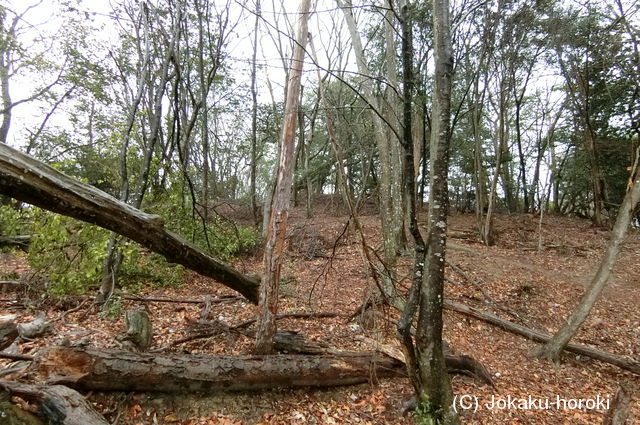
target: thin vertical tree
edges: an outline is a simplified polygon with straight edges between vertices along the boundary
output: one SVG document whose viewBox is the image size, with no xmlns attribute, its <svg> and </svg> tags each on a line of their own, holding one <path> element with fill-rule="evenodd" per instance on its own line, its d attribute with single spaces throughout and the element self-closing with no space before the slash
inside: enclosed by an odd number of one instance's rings
<svg viewBox="0 0 640 425">
<path fill-rule="evenodd" d="M 446 425 L 458 424 L 459 420 L 452 406 L 452 388 L 446 368 L 443 350 L 443 317 L 444 277 L 448 200 L 448 173 L 451 118 L 451 91 L 453 68 L 450 15 L 448 0 L 433 0 L 435 70 L 430 157 L 431 168 L 430 177 L 429 234 L 425 244 L 418 228 L 416 215 L 415 182 L 413 178 L 413 156 L 411 128 L 412 60 L 410 12 L 405 5 L 402 12 L 403 32 L 404 127 L 403 136 L 404 160 L 404 186 L 410 214 L 410 230 L 415 243 L 415 259 L 412 285 L 403 315 L 398 323 L 398 329 L 403 344 L 409 374 L 424 415 L 423 423 Z M 411 332 L 416 312 L 418 316 L 414 343 Z"/>
<path fill-rule="evenodd" d="M 288 219 L 292 186 L 295 149 L 295 136 L 297 124 L 299 97 L 304 57 L 308 31 L 308 19 L 311 0 L 302 0 L 299 11 L 298 28 L 290 66 L 284 115 L 284 123 L 281 135 L 281 147 L 277 173 L 276 185 L 272 200 L 263 260 L 264 271 L 260 287 L 259 314 L 255 347 L 255 352 L 265 354 L 273 351 L 273 341 L 276 331 L 276 325 L 275 320 L 278 307 L 278 292 L 287 223 Z"/>
<path fill-rule="evenodd" d="M 256 0 L 256 7 L 254 28 L 253 41 L 253 52 L 251 66 L 251 85 L 252 107 L 251 147 L 250 178 L 250 198 L 252 215 L 256 225 L 259 224 L 256 195 L 257 152 L 257 123 L 258 105 L 256 81 L 257 73 L 257 60 L 258 42 L 259 22 L 261 10 L 260 0 Z"/>
</svg>

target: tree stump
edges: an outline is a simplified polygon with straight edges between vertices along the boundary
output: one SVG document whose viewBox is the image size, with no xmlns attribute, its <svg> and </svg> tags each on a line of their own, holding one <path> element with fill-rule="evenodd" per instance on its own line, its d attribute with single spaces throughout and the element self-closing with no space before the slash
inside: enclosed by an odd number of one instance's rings
<svg viewBox="0 0 640 425">
<path fill-rule="evenodd" d="M 122 340 L 126 341 L 133 345 L 138 351 L 147 351 L 152 344 L 153 334 L 151 321 L 147 312 L 141 309 L 136 309 L 132 310 L 127 310 L 125 314 L 125 321 L 126 333 L 123 337 Z"/>
</svg>

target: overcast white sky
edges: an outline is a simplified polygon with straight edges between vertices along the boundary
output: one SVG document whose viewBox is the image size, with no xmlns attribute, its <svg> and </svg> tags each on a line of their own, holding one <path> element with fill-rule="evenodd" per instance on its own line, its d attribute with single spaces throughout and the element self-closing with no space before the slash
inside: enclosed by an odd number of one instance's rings
<svg viewBox="0 0 640 425">
<path fill-rule="evenodd" d="M 278 36 L 284 49 L 283 54 L 289 58 L 291 43 L 287 36 L 295 34 L 299 0 L 261 0 L 262 20 L 260 24 L 258 63 L 262 66 L 258 78 L 261 102 L 271 102 L 271 95 L 266 82 L 269 78 L 276 100 L 282 100 L 285 80 L 282 60 L 276 44 Z M 52 39 L 59 33 L 63 22 L 60 14 L 61 2 L 57 0 L 4 0 L 5 4 L 13 11 L 20 13 L 33 6 L 22 18 L 20 40 L 28 46 L 34 38 Z M 255 16 L 252 12 L 255 6 L 253 1 L 249 0 L 244 8 L 238 0 L 215 0 L 216 4 L 223 8 L 229 3 L 232 16 L 239 21 L 227 50 L 228 54 L 226 64 L 231 66 L 237 78 L 248 81 L 252 54 L 253 32 Z M 323 67 L 327 66 L 327 49 L 334 49 L 331 55 L 336 55 L 336 26 L 342 26 L 342 16 L 335 11 L 335 3 L 331 0 L 316 0 L 315 12 L 310 19 L 309 29 L 313 36 L 320 62 Z M 106 50 L 117 40 L 117 27 L 112 23 L 112 3 L 107 0 L 83 0 L 74 5 L 80 16 L 84 16 L 98 28 L 93 35 L 98 43 Z M 24 128 L 42 119 L 41 114 L 32 102 L 16 107 L 13 111 L 13 119 L 9 141 L 15 145 L 21 145 L 20 139 L 24 139 Z M 13 102 L 29 96 L 37 85 L 45 81 L 53 81 L 57 75 L 27 75 L 12 81 L 11 93 Z M 305 64 L 305 77 L 308 83 L 317 79 L 315 68 L 308 57 Z M 342 44 L 337 50 L 349 51 L 348 37 L 342 37 Z"/>
</svg>

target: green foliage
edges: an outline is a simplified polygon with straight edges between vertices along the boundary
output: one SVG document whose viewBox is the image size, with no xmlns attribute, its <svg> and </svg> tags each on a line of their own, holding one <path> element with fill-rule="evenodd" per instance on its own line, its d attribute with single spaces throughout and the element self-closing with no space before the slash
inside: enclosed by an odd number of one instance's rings
<svg viewBox="0 0 640 425">
<path fill-rule="evenodd" d="M 122 316 L 124 308 L 122 298 L 117 296 L 112 296 L 103 307 L 100 313 L 102 316 L 111 319 L 116 319 Z"/>
<path fill-rule="evenodd" d="M 110 235 L 109 231 L 89 224 L 83 223 L 68 217 L 38 210 L 34 217 L 34 227 L 33 236 L 28 256 L 28 262 L 33 269 L 48 276 L 47 292 L 54 296 L 83 293 L 99 285 L 102 275 L 103 262 L 106 255 L 108 242 Z M 123 257 L 121 268 L 120 281 L 123 287 L 138 291 L 146 282 L 161 286 L 179 284 L 182 273 L 182 267 L 168 264 L 161 256 L 148 253 L 132 242 L 127 242 L 121 246 Z"/>
<path fill-rule="evenodd" d="M 35 270 L 42 272 L 48 276 L 50 283 L 47 290 L 51 295 L 80 294 L 100 281 L 102 261 L 106 251 L 109 234 L 106 230 L 93 226 L 84 224 L 67 217 L 42 211 L 38 211 L 34 218 L 34 232 L 28 256 L 29 265 Z"/>
<path fill-rule="evenodd" d="M 25 227 L 23 217 L 25 215 L 22 211 L 18 210 L 11 205 L 2 205 L 0 208 L 0 235 L 7 236 L 23 234 Z"/>
<path fill-rule="evenodd" d="M 156 287 L 162 287 L 167 286 L 174 287 L 178 287 L 181 283 L 184 268 L 179 265 L 169 264 L 163 257 L 158 254 L 144 251 L 135 243 L 131 242 L 127 242 L 122 249 L 123 251 L 123 262 L 120 269 L 120 279 L 122 286 L 134 292 L 139 291 L 146 284 L 150 284 Z"/>
<path fill-rule="evenodd" d="M 178 185 L 172 185 L 172 190 L 167 191 L 155 199 L 152 210 L 158 213 L 165 219 L 166 227 L 170 230 L 187 238 L 199 247 L 224 261 L 228 261 L 235 256 L 248 252 L 258 244 L 261 238 L 259 233 L 255 228 L 238 225 L 232 221 L 217 215 L 208 219 L 206 224 L 201 216 L 192 212 L 189 206 L 177 189 Z M 175 207 L 182 204 L 182 207 Z"/>
</svg>

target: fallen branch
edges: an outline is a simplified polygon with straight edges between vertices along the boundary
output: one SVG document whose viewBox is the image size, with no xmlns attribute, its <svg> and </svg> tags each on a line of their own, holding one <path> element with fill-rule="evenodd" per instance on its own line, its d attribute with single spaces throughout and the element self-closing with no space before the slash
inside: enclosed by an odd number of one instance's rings
<svg viewBox="0 0 640 425">
<path fill-rule="evenodd" d="M 253 339 L 256 336 L 252 333 L 243 329 L 256 322 L 256 319 L 251 319 L 234 326 L 229 326 L 219 321 L 205 322 L 201 321 L 196 324 L 202 326 L 210 325 L 210 329 L 207 329 L 174 341 L 169 345 L 176 346 L 184 343 L 215 336 L 225 332 L 235 332 Z M 299 318 L 326 317 L 336 317 L 340 314 L 331 312 L 322 312 L 318 313 L 292 313 L 280 314 L 276 316 L 276 320 L 280 320 L 284 318 L 288 318 L 295 317 Z M 288 351 L 284 349 L 279 348 L 276 340 L 275 345 L 275 349 L 279 351 Z M 282 332 L 278 331 L 275 338 Z M 281 331 L 285 332 L 289 331 Z"/>
<path fill-rule="evenodd" d="M 500 318 L 496 316 L 468 306 L 454 302 L 450 300 L 444 300 L 444 307 L 446 308 L 479 319 L 512 333 L 523 336 L 536 342 L 545 343 L 551 339 L 551 336 L 543 332 L 531 329 Z M 578 344 L 571 343 L 566 346 L 565 351 L 571 352 L 598 360 L 606 363 L 611 364 L 634 373 L 640 375 L 640 362 L 590 347 Z"/>
<path fill-rule="evenodd" d="M 465 282 L 473 286 L 480 291 L 487 301 L 493 306 L 515 318 L 521 320 L 518 314 L 503 306 L 492 297 L 491 296 L 486 289 L 485 289 L 478 283 L 473 279 L 470 278 L 461 267 L 447 261 L 446 264 L 448 266 L 461 277 L 465 280 Z"/>
<path fill-rule="evenodd" d="M 205 299 L 180 299 L 157 297 L 149 297 L 133 296 L 125 295 L 121 297 L 127 300 L 143 302 L 173 303 L 196 304 L 201 304 L 205 303 Z M 208 301 L 211 303 L 220 303 L 229 302 L 245 298 L 237 295 L 228 295 L 226 296 L 221 296 L 216 298 L 212 298 Z"/>
<path fill-rule="evenodd" d="M 34 320 L 30 322 L 17 325 L 20 337 L 27 340 L 35 338 L 44 334 L 50 329 L 51 323 L 46 320 L 46 316 L 43 312 L 39 312 Z"/>
<path fill-rule="evenodd" d="M 27 251 L 32 237 L 31 235 L 15 235 L 13 236 L 0 236 L 0 246 L 14 246 L 19 248 L 24 251 Z"/>
<path fill-rule="evenodd" d="M 403 376 L 405 372 L 404 365 L 395 359 L 379 353 L 368 352 L 331 355 L 208 356 L 204 355 L 157 354 L 136 353 L 124 351 L 54 347 L 43 352 L 32 366 L 31 371 L 53 384 L 61 384 L 80 389 L 104 391 L 150 391 L 173 392 L 196 391 L 231 391 L 304 386 L 323 387 L 358 384 L 368 382 L 377 377 Z"/>
<path fill-rule="evenodd" d="M 0 352 L 0 358 L 9 359 L 9 360 L 18 361 L 32 361 L 36 358 L 33 356 L 19 354 L 15 354 L 3 352 Z"/>
<path fill-rule="evenodd" d="M 487 368 L 481 363 L 472 357 L 467 355 L 455 355 L 445 341 L 444 350 L 445 363 L 449 374 L 462 374 L 473 378 L 490 386 L 495 389 L 496 387 L 491 375 Z M 391 345 L 381 344 L 377 341 L 370 338 L 364 337 L 364 341 L 374 346 L 378 350 L 400 361 L 405 365 L 405 356 L 403 351 L 399 348 Z"/>
<path fill-rule="evenodd" d="M 32 385 L 4 380 L 0 380 L 0 387 L 12 394 L 29 401 L 34 401 L 38 404 L 37 415 L 49 424 L 64 425 L 110 425 L 107 421 L 91 407 L 91 405 L 77 392 L 67 387 L 59 385 L 52 386 Z"/>
</svg>

